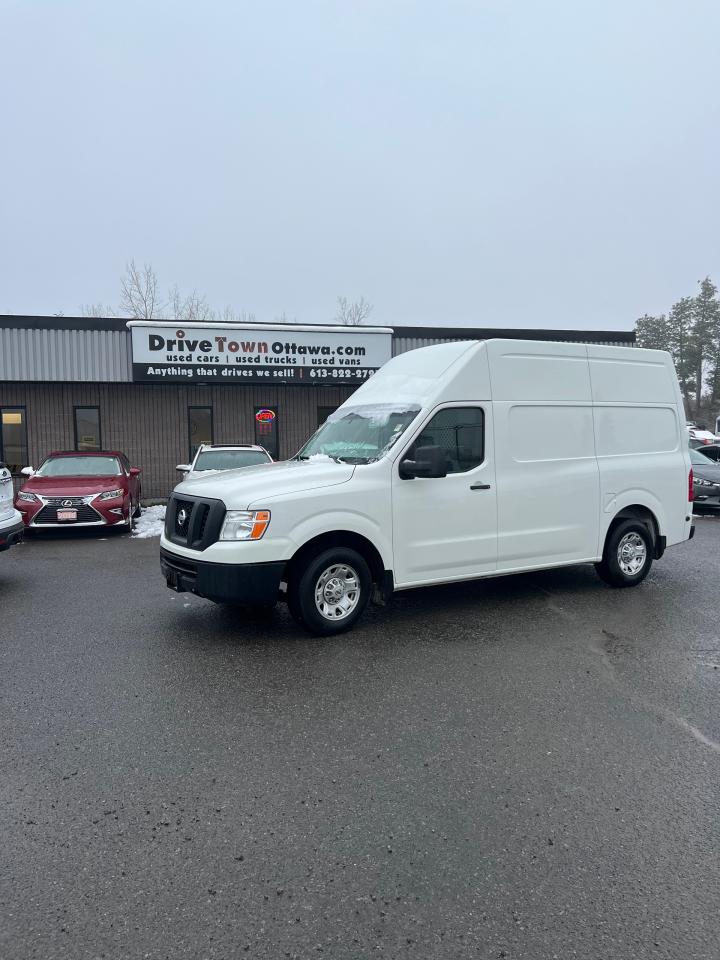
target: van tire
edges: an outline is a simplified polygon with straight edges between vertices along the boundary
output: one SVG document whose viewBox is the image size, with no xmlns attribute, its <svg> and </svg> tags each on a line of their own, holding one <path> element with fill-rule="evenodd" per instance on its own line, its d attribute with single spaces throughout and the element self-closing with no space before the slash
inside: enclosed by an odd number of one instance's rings
<svg viewBox="0 0 720 960">
<path fill-rule="evenodd" d="M 615 524 L 610 530 L 606 539 L 603 560 L 595 565 L 596 571 L 602 580 L 612 586 L 621 588 L 634 586 L 643 581 L 651 569 L 654 553 L 654 539 L 647 525 L 637 520 L 628 519 Z M 638 565 L 642 559 L 642 565 Z"/>
<path fill-rule="evenodd" d="M 351 548 L 339 546 L 330 548 L 309 559 L 295 571 L 288 584 L 287 599 L 289 610 L 294 619 L 313 635 L 328 636 L 349 630 L 361 616 L 370 598 L 372 587 L 372 577 L 367 562 L 361 554 Z M 347 614 L 342 612 L 343 608 L 349 608 Z"/>
</svg>

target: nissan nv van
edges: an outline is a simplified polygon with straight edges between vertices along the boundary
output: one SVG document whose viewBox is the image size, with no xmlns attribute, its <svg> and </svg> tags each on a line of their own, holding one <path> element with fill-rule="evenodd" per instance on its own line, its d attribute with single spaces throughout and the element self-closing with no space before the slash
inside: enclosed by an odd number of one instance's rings
<svg viewBox="0 0 720 960">
<path fill-rule="evenodd" d="M 161 546 L 161 569 L 169 587 L 226 604 L 272 604 L 284 598 L 294 618 L 315 635 L 345 631 L 359 619 L 369 600 L 418 587 L 580 564 L 594 564 L 602 580 L 616 588 L 638 585 L 667 548 L 692 537 L 692 475 L 681 395 L 670 355 L 659 351 L 580 344 L 509 340 L 451 342 L 414 350 L 393 358 L 346 400 L 291 460 L 181 482 L 169 500 Z"/>
</svg>

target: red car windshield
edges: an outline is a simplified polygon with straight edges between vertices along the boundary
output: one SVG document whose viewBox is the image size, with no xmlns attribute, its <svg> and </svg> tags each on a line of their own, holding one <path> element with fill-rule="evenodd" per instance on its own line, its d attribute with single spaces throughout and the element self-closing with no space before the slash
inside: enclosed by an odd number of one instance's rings
<svg viewBox="0 0 720 960">
<path fill-rule="evenodd" d="M 117 458 L 108 456 L 84 457 L 80 456 L 74 457 L 62 457 L 48 458 L 37 471 L 35 475 L 41 477 L 83 477 L 106 476 L 118 476 L 122 474 L 120 464 Z"/>
</svg>

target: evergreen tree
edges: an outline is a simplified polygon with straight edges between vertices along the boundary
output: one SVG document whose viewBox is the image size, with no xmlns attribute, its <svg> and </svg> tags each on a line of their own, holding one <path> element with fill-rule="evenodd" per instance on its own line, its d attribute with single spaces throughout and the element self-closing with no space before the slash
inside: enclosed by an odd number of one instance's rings
<svg viewBox="0 0 720 960">
<path fill-rule="evenodd" d="M 670 350 L 670 326 L 666 315 L 654 316 L 646 314 L 637 320 L 635 330 L 638 346 L 649 349 Z"/>
<path fill-rule="evenodd" d="M 669 316 L 669 344 L 667 348 L 673 357 L 682 394 L 688 409 L 691 405 L 691 396 L 695 388 L 695 374 L 697 368 L 693 338 L 693 326 L 695 317 L 694 298 L 690 297 L 684 297 L 672 306 Z"/>
<path fill-rule="evenodd" d="M 696 372 L 696 413 L 700 410 L 702 403 L 702 389 L 707 379 L 710 389 L 709 401 L 715 403 L 720 387 L 720 371 L 717 366 L 720 355 L 720 304 L 717 298 L 717 289 L 708 276 L 700 284 L 700 291 L 694 302 L 694 322 L 693 335 Z"/>
</svg>

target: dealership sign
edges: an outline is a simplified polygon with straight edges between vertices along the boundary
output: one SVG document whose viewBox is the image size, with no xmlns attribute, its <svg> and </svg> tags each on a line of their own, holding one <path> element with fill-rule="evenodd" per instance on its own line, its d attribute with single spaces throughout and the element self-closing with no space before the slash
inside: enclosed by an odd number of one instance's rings
<svg viewBox="0 0 720 960">
<path fill-rule="evenodd" d="M 280 382 L 295 384 L 356 384 L 368 378 L 391 357 L 391 330 L 387 328 L 285 325 L 273 326 L 261 324 L 183 325 L 176 322 L 130 321 L 133 380 L 137 382 L 232 383 L 257 383 Z"/>
</svg>

